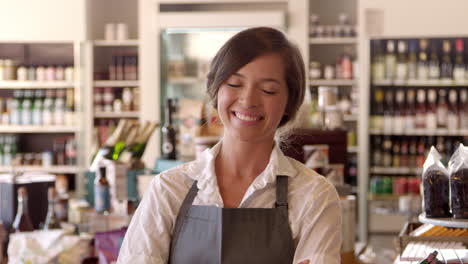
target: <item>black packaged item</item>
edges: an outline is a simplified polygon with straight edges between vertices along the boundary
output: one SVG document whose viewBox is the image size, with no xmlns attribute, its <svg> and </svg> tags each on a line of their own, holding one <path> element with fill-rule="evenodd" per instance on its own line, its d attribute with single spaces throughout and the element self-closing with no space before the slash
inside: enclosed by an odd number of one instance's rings
<svg viewBox="0 0 468 264">
<path fill-rule="evenodd" d="M 454 218 L 468 218 L 468 152 L 461 143 L 458 148 L 455 152 L 450 159 L 449 163 L 450 181 L 450 200 L 452 212 Z"/>
<path fill-rule="evenodd" d="M 441 157 L 437 150 L 432 146 L 424 164 L 422 180 L 423 184 L 423 209 L 427 217 L 450 217 L 449 198 L 449 175 L 447 170 L 441 162 Z"/>
</svg>

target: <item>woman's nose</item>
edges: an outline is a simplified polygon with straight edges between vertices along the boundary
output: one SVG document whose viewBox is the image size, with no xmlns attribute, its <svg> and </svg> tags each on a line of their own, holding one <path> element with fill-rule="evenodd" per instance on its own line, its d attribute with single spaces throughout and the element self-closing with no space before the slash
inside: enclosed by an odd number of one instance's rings
<svg viewBox="0 0 468 264">
<path fill-rule="evenodd" d="M 244 104 L 245 107 L 255 107 L 259 105 L 259 100 L 260 98 L 255 87 L 251 86 L 249 86 L 242 90 L 240 101 Z"/>
</svg>

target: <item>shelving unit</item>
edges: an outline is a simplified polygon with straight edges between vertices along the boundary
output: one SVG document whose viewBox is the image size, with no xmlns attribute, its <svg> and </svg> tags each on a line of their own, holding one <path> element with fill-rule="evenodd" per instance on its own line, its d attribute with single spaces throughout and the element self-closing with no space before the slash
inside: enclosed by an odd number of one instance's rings
<svg viewBox="0 0 468 264">
<path fill-rule="evenodd" d="M 339 79 L 330 80 L 324 79 L 320 79 L 316 80 L 309 80 L 309 85 L 312 86 L 352 86 L 356 84 L 358 82 L 355 80 L 349 80 L 343 79 L 345 80 Z"/>
<path fill-rule="evenodd" d="M 137 47 L 139 44 L 139 40 L 137 39 L 131 39 L 127 40 L 115 40 L 111 41 L 107 40 L 97 40 L 93 41 L 93 45 L 97 47 L 118 47 L 133 46 Z"/>
<path fill-rule="evenodd" d="M 400 80 L 402 81 L 396 80 L 382 80 L 380 81 L 374 81 L 373 80 L 372 85 L 377 86 L 384 86 L 382 87 L 388 86 L 411 87 L 464 87 L 468 86 L 468 81 L 460 82 L 458 82 L 450 80 L 444 81 L 446 80 Z"/>
<path fill-rule="evenodd" d="M 456 130 L 452 131 L 447 129 L 437 129 L 433 130 L 429 129 L 415 129 L 400 131 L 386 131 L 374 129 L 369 129 L 369 134 L 372 135 L 383 135 L 406 136 L 464 136 L 468 135 L 468 130 Z"/>
<path fill-rule="evenodd" d="M 19 133 L 23 134 L 34 133 L 75 133 L 80 131 L 79 127 L 73 126 L 48 126 L 26 125 L 1 125 L 0 128 L 0 133 Z"/>
<path fill-rule="evenodd" d="M 84 172 L 84 169 L 80 167 L 76 166 L 52 166 L 48 167 L 38 166 L 0 166 L 0 173 L 8 173 L 13 171 L 16 172 L 42 172 L 56 174 L 75 174 Z"/>
<path fill-rule="evenodd" d="M 309 40 L 309 44 L 314 45 L 333 44 L 341 45 L 342 44 L 357 44 L 357 38 L 349 37 L 326 37 L 328 38 L 322 37 L 324 38 L 310 38 Z"/>
<path fill-rule="evenodd" d="M 135 80 L 136 81 L 119 80 L 121 81 L 107 80 L 97 80 L 99 81 L 94 81 L 93 84 L 94 87 L 112 87 L 117 88 L 130 87 L 134 87 L 139 86 L 139 81 Z"/>
<path fill-rule="evenodd" d="M 131 112 L 95 112 L 94 115 L 95 118 L 138 118 L 139 114 L 139 112 L 138 111 L 135 111 Z"/>
<path fill-rule="evenodd" d="M 72 88 L 75 86 L 75 82 L 59 81 L 42 82 L 32 81 L 0 81 L 0 89 L 57 89 Z"/>
</svg>

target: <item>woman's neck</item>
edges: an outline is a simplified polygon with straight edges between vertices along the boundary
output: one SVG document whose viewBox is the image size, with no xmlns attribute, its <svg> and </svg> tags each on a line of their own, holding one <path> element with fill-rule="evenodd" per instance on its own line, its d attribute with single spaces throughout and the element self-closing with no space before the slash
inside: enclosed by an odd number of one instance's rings
<svg viewBox="0 0 468 264">
<path fill-rule="evenodd" d="M 240 180 L 252 180 L 264 170 L 268 164 L 274 143 L 273 138 L 271 141 L 257 142 L 246 142 L 225 137 L 222 143 L 221 149 L 216 159 L 216 172 L 222 174 L 223 177 L 236 178 Z"/>
</svg>

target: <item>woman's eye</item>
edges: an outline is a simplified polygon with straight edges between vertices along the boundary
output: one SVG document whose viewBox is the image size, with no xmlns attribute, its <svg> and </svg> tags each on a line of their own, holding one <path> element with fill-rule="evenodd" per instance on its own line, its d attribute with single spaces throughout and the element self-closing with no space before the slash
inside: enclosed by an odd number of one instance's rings
<svg viewBox="0 0 468 264">
<path fill-rule="evenodd" d="M 238 84 L 227 83 L 228 86 L 236 88 L 241 86 L 242 85 Z"/>
<path fill-rule="evenodd" d="M 263 92 L 269 95 L 273 95 L 277 93 L 275 91 L 263 90 Z"/>
</svg>

